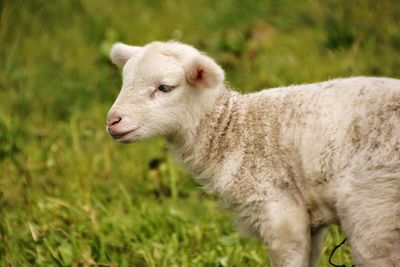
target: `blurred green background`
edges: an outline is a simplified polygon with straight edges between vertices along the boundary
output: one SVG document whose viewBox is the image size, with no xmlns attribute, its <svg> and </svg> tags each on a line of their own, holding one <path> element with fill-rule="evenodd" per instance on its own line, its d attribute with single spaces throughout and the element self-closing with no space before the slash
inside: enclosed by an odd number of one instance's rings
<svg viewBox="0 0 400 267">
<path fill-rule="evenodd" d="M 105 130 L 105 116 L 121 86 L 119 70 L 110 64 L 107 54 L 111 44 L 117 40 L 140 46 L 154 40 L 177 39 L 204 50 L 223 66 L 231 86 L 245 93 L 269 87 L 326 80 L 331 78 L 361 75 L 400 77 L 400 1 L 379 0 L 326 1 L 304 0 L 235 1 L 231 0 L 177 1 L 139 0 L 135 1 L 75 0 L 0 0 L 0 266 L 266 266 L 268 261 L 264 246 L 256 239 L 239 235 L 235 230 L 232 215 L 221 209 L 216 198 L 205 194 L 185 170 L 175 164 L 173 156 L 166 151 L 164 139 L 157 139 L 125 146 L 112 142 Z M 343 239 L 338 227 L 333 227 L 326 239 L 320 266 L 329 266 L 327 258 L 334 246 Z M 335 254 L 336 264 L 351 263 L 347 247 Z"/>
</svg>

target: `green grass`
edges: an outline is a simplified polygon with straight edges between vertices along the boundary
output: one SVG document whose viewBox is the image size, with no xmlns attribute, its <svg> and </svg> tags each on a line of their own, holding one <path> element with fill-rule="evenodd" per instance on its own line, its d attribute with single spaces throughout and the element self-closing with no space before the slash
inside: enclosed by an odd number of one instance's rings
<svg viewBox="0 0 400 267">
<path fill-rule="evenodd" d="M 232 215 L 221 209 L 216 198 L 205 194 L 185 170 L 174 163 L 173 156 L 166 152 L 164 139 L 157 139 L 125 146 L 113 142 L 105 132 L 105 116 L 119 90 L 121 82 L 119 72 L 108 60 L 107 52 L 112 42 L 119 41 L 142 45 L 153 40 L 178 39 L 205 50 L 225 68 L 231 85 L 245 92 L 276 86 L 317 81 L 342 76 L 368 75 L 400 77 L 400 1 L 378 1 L 304 1 L 276 0 L 262 1 L 164 1 L 20 0 L 2 0 L 0 7 L 0 266 L 267 266 L 267 258 L 263 244 L 253 238 L 240 236 L 234 229 Z M 326 240 L 320 266 L 329 266 L 327 259 L 333 247 L 344 238 L 334 226 Z M 351 259 L 347 248 L 339 250 L 335 257 L 335 262 L 350 264 Z"/>
</svg>

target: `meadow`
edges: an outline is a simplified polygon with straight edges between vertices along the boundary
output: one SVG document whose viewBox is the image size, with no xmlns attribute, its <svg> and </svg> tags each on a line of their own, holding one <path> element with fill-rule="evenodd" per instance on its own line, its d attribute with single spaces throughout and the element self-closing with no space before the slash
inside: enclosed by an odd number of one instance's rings
<svg viewBox="0 0 400 267">
<path fill-rule="evenodd" d="M 121 75 L 108 59 L 109 48 L 116 40 L 140 46 L 154 40 L 181 40 L 205 51 L 224 67 L 229 84 L 243 93 L 297 83 L 315 82 L 333 78 L 362 75 L 400 77 L 400 2 L 387 0 L 317 1 L 273 0 L 261 1 L 207 0 L 199 1 L 165 0 L 109 1 L 101 0 L 0 0 L 0 266 L 268 266 L 268 257 L 260 240 L 238 234 L 231 213 L 223 209 L 215 196 L 205 194 L 188 172 L 180 166 L 166 148 L 165 139 L 155 139 L 124 146 L 112 141 L 105 130 L 105 117 L 121 86 Z M 319 266 L 329 266 L 328 259 L 332 249 L 345 238 L 335 225 L 326 238 Z M 349 248 L 344 245 L 334 256 L 335 264 L 352 264 Z"/>
</svg>

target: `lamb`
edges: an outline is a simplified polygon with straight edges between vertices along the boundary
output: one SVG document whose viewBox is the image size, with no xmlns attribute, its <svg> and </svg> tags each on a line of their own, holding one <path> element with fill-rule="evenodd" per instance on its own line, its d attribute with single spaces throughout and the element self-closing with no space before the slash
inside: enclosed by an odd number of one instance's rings
<svg viewBox="0 0 400 267">
<path fill-rule="evenodd" d="M 339 223 L 348 237 L 357 266 L 400 266 L 400 79 L 360 77 L 330 80 L 325 82 L 271 89 L 249 94 L 241 94 L 228 88 L 225 82 L 223 69 L 209 57 L 190 46 L 175 41 L 165 42 L 153 42 L 142 47 L 133 46 L 117 43 L 111 49 L 111 59 L 123 72 L 123 82 L 121 92 L 108 113 L 107 124 L 108 131 L 116 141 L 126 143 L 158 136 L 165 136 L 174 151 L 184 164 L 190 169 L 209 192 L 216 193 L 237 216 L 240 226 L 260 237 L 267 245 L 272 266 L 315 266 L 320 252 L 322 239 L 328 224 Z"/>
</svg>

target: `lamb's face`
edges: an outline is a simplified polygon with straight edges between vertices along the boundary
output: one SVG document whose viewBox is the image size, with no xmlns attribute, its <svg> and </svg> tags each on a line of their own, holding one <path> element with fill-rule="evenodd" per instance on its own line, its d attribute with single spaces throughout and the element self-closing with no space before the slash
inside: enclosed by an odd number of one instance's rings
<svg viewBox="0 0 400 267">
<path fill-rule="evenodd" d="M 169 43 L 152 43 L 143 47 L 136 47 L 119 44 L 114 45 L 111 51 L 111 60 L 123 70 L 123 85 L 120 93 L 109 112 L 107 120 L 107 129 L 115 140 L 126 143 L 159 135 L 166 136 L 173 135 L 187 126 L 196 122 L 197 118 L 214 103 L 216 93 L 223 82 L 224 77 L 222 69 L 211 59 L 201 54 L 192 47 L 178 43 L 167 42 Z"/>
</svg>

